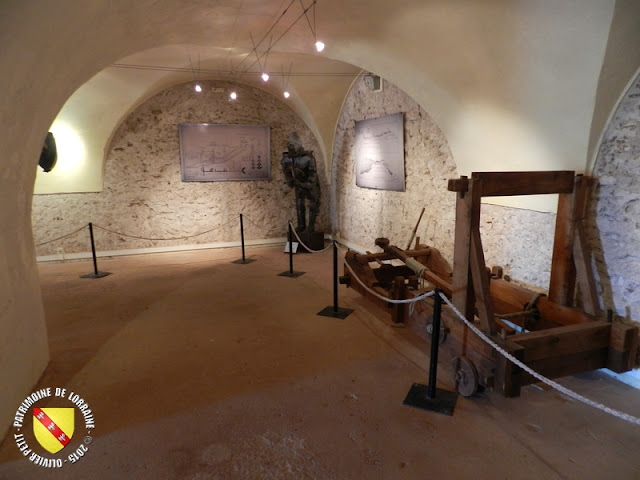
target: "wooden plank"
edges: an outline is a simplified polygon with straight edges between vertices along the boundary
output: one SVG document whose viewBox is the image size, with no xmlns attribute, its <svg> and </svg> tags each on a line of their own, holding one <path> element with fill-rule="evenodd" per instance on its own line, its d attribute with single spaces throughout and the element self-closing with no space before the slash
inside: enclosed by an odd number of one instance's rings
<svg viewBox="0 0 640 480">
<path fill-rule="evenodd" d="M 474 290 L 476 294 L 476 307 L 483 331 L 491 335 L 495 334 L 496 329 L 494 319 L 489 287 L 489 279 L 486 268 L 479 229 L 473 227 L 471 234 L 471 267 Z"/>
<path fill-rule="evenodd" d="M 576 184 L 575 188 L 576 194 L 574 212 L 574 222 L 575 220 L 573 247 L 573 257 L 577 284 L 580 289 L 583 306 L 586 313 L 595 316 L 600 316 L 601 312 L 597 292 L 595 281 L 595 276 L 592 268 L 590 252 L 588 248 L 588 244 L 584 230 L 583 222 L 585 217 L 590 193 L 593 185 L 593 178 L 580 175 L 576 177 Z"/>
<path fill-rule="evenodd" d="M 472 179 L 482 179 L 482 197 L 497 196 L 529 195 L 544 194 L 552 194 L 556 193 L 567 194 L 573 192 L 574 184 L 574 171 L 532 171 L 528 172 L 472 172 Z"/>
<path fill-rule="evenodd" d="M 573 254 L 574 231 L 575 221 L 574 213 L 575 205 L 575 197 L 573 193 L 559 195 L 551 266 L 549 290 L 549 299 L 557 304 L 565 306 L 572 306 L 575 289 L 575 272 Z"/>
<path fill-rule="evenodd" d="M 544 358 L 531 362 L 526 362 L 526 365 L 547 378 L 553 379 L 606 367 L 608 351 L 607 347 L 594 350 L 575 353 L 557 357 Z M 540 381 L 523 370 L 521 381 L 523 385 L 539 382 Z"/>
<path fill-rule="evenodd" d="M 396 276 L 393 283 L 390 297 L 394 300 L 402 300 L 406 299 L 406 294 L 407 290 L 404 282 L 405 278 L 402 276 Z M 405 321 L 407 310 L 407 304 L 399 303 L 394 304 L 390 304 L 392 311 L 391 316 L 393 323 L 401 323 Z"/>
<path fill-rule="evenodd" d="M 575 353 L 595 350 L 608 347 L 610 342 L 611 323 L 601 321 L 594 321 L 592 322 L 521 334 L 514 335 L 510 339 L 524 348 L 524 361 L 527 363 L 545 358 L 559 357 Z"/>
<path fill-rule="evenodd" d="M 638 326 L 634 325 L 630 325 L 620 322 L 613 322 L 611 331 L 610 344 L 611 347 L 619 350 L 628 350 L 632 348 L 634 342 L 638 336 Z"/>
<path fill-rule="evenodd" d="M 504 313 L 508 311 L 518 311 L 523 310 L 536 293 L 523 287 L 501 279 L 492 279 L 490 283 L 490 289 L 495 310 Z M 594 318 L 577 309 L 562 306 L 553 302 L 548 298 L 543 296 L 537 300 L 536 305 L 542 318 L 550 322 L 560 325 L 569 325 L 594 321 Z"/>
<path fill-rule="evenodd" d="M 595 316 L 601 315 L 601 313 L 593 271 L 587 246 L 586 239 L 582 222 L 578 222 L 575 227 L 573 247 L 573 252 L 576 275 L 576 280 L 581 292 L 582 307 L 586 313 Z"/>
<path fill-rule="evenodd" d="M 475 301 L 470 269 L 470 245 L 472 218 L 473 214 L 479 216 L 479 206 L 474 210 L 473 200 L 476 181 L 468 181 L 468 192 L 461 192 L 457 193 L 454 253 L 452 287 L 452 302 L 461 313 L 468 319 L 472 319 L 474 315 L 474 301 Z"/>
<path fill-rule="evenodd" d="M 638 327 L 624 324 L 619 322 L 614 322 L 612 324 L 607 364 L 607 368 L 617 373 L 627 372 L 636 366 L 636 358 L 638 346 Z"/>
<path fill-rule="evenodd" d="M 359 254 L 355 254 L 355 258 L 357 262 L 363 265 L 379 260 L 391 260 L 396 258 L 393 254 L 386 252 L 378 252 L 380 253 Z M 432 253 L 432 249 L 429 247 L 423 249 L 413 250 L 405 250 L 404 253 L 409 257 L 429 257 Z"/>
<path fill-rule="evenodd" d="M 448 191 L 459 192 L 464 192 L 468 191 L 468 187 L 469 185 L 467 176 L 462 176 L 458 179 L 448 179 Z"/>
<path fill-rule="evenodd" d="M 493 355 L 496 365 L 494 383 L 494 387 L 506 397 L 516 397 L 520 395 L 520 390 L 522 383 L 522 369 L 514 364 L 498 352 L 494 350 Z M 519 360 L 523 361 L 524 349 L 519 345 L 510 341 L 502 341 L 494 336 L 494 341 L 501 347 Z"/>
</svg>

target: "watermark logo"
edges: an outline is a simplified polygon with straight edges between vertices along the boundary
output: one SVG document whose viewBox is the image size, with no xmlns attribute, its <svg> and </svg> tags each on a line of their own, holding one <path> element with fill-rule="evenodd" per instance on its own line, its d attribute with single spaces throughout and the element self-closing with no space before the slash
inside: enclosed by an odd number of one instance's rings
<svg viewBox="0 0 640 480">
<path fill-rule="evenodd" d="M 34 464 L 46 468 L 61 468 L 67 464 L 74 464 L 87 453 L 92 440 L 91 433 L 95 426 L 93 414 L 87 402 L 73 391 L 68 392 L 66 388 L 43 388 L 33 393 L 24 399 L 15 413 L 13 425 L 15 429 L 14 438 L 21 453 Z M 80 435 L 76 430 L 84 430 Z"/>
</svg>

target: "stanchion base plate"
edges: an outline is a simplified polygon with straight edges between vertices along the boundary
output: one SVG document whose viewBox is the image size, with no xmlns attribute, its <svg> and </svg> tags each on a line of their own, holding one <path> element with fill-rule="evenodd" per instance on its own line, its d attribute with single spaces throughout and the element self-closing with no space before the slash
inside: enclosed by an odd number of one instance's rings
<svg viewBox="0 0 640 480">
<path fill-rule="evenodd" d="M 332 306 L 327 306 L 321 311 L 317 313 L 318 316 L 322 316 L 334 318 L 344 319 L 354 311 L 353 309 L 345 308 L 338 308 L 337 310 Z"/>
<path fill-rule="evenodd" d="M 80 276 L 80 278 L 100 278 L 105 277 L 112 274 L 110 273 L 112 272 L 104 272 L 98 271 L 100 272 L 87 274 Z"/>
<path fill-rule="evenodd" d="M 239 259 L 231 262 L 231 263 L 236 264 L 247 264 L 251 263 L 255 261 L 254 259 L 250 259 L 246 258 L 248 259 Z"/>
<path fill-rule="evenodd" d="M 281 273 L 277 275 L 287 277 L 296 278 L 304 274 L 306 272 L 292 271 L 294 272 L 288 271 L 286 271 Z"/>
<path fill-rule="evenodd" d="M 458 396 L 457 392 L 453 392 L 436 388 L 436 395 L 431 399 L 427 397 L 428 391 L 428 386 L 420 384 L 414 383 L 408 393 L 402 404 L 447 415 L 452 416 Z"/>
</svg>

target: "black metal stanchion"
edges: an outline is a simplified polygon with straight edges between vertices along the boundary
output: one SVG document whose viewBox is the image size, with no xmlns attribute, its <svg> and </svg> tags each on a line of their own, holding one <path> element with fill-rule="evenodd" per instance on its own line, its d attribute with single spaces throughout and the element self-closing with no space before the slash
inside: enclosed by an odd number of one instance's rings
<svg viewBox="0 0 640 480">
<path fill-rule="evenodd" d="M 94 272 L 89 274 L 82 275 L 81 278 L 101 278 L 107 276 L 111 274 L 110 272 L 101 272 L 98 270 L 96 253 L 92 223 L 91 222 L 88 224 L 89 228 L 90 238 L 92 253 L 93 262 L 94 268 Z"/>
<path fill-rule="evenodd" d="M 441 312 L 442 300 L 440 296 L 441 289 L 435 289 L 434 304 L 430 354 L 429 384 L 427 386 L 416 383 L 413 384 L 403 403 L 407 405 L 452 416 L 456 404 L 458 393 L 436 388 L 438 355 L 441 318 Z"/>
<path fill-rule="evenodd" d="M 241 212 L 240 217 L 240 224 L 241 242 L 242 254 L 242 258 L 234 261 L 231 263 L 238 264 L 246 264 L 251 263 L 255 260 L 251 259 L 246 259 L 245 254 L 245 245 L 244 234 L 243 219 L 243 215 Z"/>
<path fill-rule="evenodd" d="M 333 243 L 333 306 L 327 306 L 316 315 L 344 319 L 355 310 L 347 308 L 338 308 L 338 250 L 335 240 Z"/>
<path fill-rule="evenodd" d="M 289 271 L 282 272 L 277 276 L 282 276 L 295 278 L 301 276 L 306 272 L 293 271 L 293 231 L 290 222 L 289 224 L 288 230 L 289 256 Z"/>
</svg>

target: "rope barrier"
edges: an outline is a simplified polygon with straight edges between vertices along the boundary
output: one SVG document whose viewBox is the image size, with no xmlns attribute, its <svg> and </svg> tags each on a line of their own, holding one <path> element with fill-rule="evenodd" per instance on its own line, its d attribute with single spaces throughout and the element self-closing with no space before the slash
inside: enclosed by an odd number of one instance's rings
<svg viewBox="0 0 640 480">
<path fill-rule="evenodd" d="M 86 225 L 85 225 L 68 234 L 41 243 L 34 245 L 37 247 L 45 245 L 68 237 L 73 235 L 86 228 Z"/>
<path fill-rule="evenodd" d="M 258 225 L 245 216 L 244 215 L 244 219 L 249 223 L 255 227 L 264 231 L 269 232 L 277 230 L 281 228 L 281 227 L 266 228 L 259 225 Z"/>
<path fill-rule="evenodd" d="M 134 235 L 116 231 L 100 225 L 93 223 L 94 227 L 99 228 L 109 233 L 135 239 L 154 241 L 170 241 L 186 239 L 204 235 L 223 227 L 231 223 L 235 220 L 235 215 L 226 222 L 213 228 L 196 234 L 177 237 L 156 238 Z M 43 242 L 37 244 L 34 246 L 38 247 L 64 239 L 77 233 L 86 228 L 86 225 L 65 235 Z M 256 227 L 265 231 L 272 231 L 280 229 L 282 227 L 276 227 L 268 229 L 256 224 L 249 219 L 247 219 L 249 223 Z"/>
<path fill-rule="evenodd" d="M 115 231 L 105 227 L 95 224 L 92 224 L 96 227 L 113 234 L 122 236 L 132 238 L 151 241 L 164 241 L 179 240 L 191 238 L 203 235 L 209 233 L 225 226 L 236 220 L 235 217 L 224 223 L 206 231 L 195 234 L 178 237 L 160 238 L 151 238 L 140 236 L 133 235 Z"/>
<path fill-rule="evenodd" d="M 309 247 L 301 240 L 291 222 L 289 220 L 288 225 L 292 226 L 291 227 L 291 230 L 294 234 L 298 241 L 305 249 L 311 253 L 322 253 L 324 252 L 333 246 L 334 241 L 331 244 L 324 248 L 320 250 L 314 250 Z"/>
<path fill-rule="evenodd" d="M 475 334 L 510 361 L 540 381 L 568 396 L 597 409 L 626 421 L 640 426 L 640 418 L 635 417 L 589 399 L 565 387 L 554 381 L 547 378 L 533 370 L 525 364 L 499 346 L 468 320 L 461 313 L 449 300 L 442 292 L 440 295 L 443 300 L 453 311 Z"/>
</svg>

